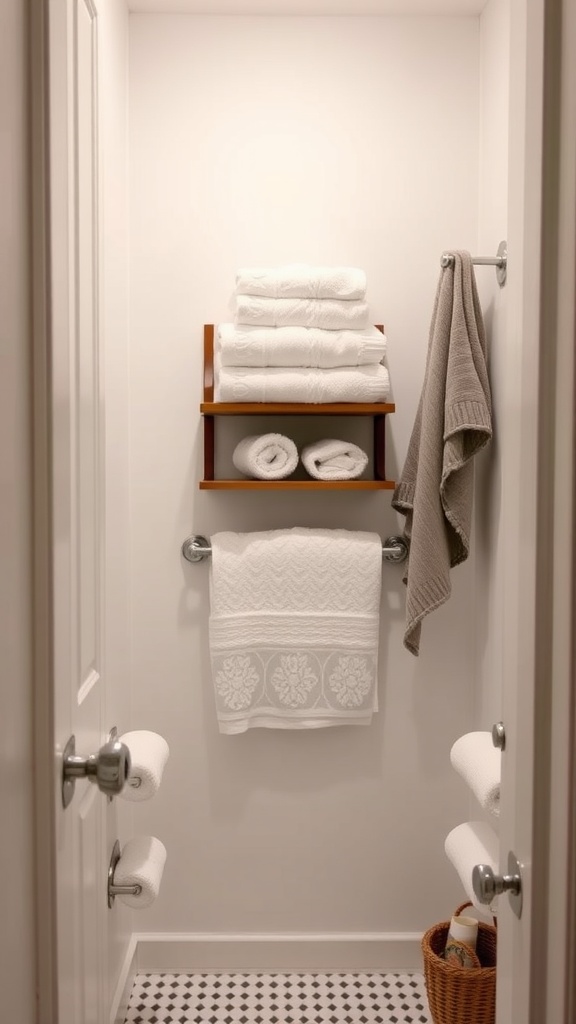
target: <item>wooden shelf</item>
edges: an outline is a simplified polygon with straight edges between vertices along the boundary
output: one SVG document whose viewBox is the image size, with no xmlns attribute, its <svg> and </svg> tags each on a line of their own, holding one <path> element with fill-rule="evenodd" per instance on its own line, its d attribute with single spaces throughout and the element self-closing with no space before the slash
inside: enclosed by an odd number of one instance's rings
<svg viewBox="0 0 576 1024">
<path fill-rule="evenodd" d="M 395 482 L 386 480 L 371 480 L 319 481 L 314 479 L 304 480 L 280 480 L 276 481 L 245 479 L 221 479 L 217 480 L 200 480 L 199 488 L 205 490 L 222 490 L 226 489 L 239 490 L 347 490 L 366 491 L 391 490 L 395 489 Z"/>
<path fill-rule="evenodd" d="M 204 328 L 204 400 L 199 407 L 204 419 L 204 479 L 199 482 L 200 490 L 361 490 L 366 491 L 393 490 L 396 484 L 385 477 L 385 418 L 387 414 L 395 412 L 395 403 L 334 403 L 324 404 L 302 403 L 226 403 L 214 402 L 214 324 L 206 324 Z M 368 480 L 364 479 L 339 481 L 295 480 L 214 479 L 215 465 L 215 433 L 214 416 L 239 416 L 243 415 L 314 416 L 337 416 L 372 417 L 373 423 L 374 479 Z M 383 325 L 377 325 L 382 332 Z"/>
<path fill-rule="evenodd" d="M 232 403 L 202 402 L 199 409 L 203 415 L 308 415 L 374 416 L 395 412 L 395 403 L 345 403 L 323 404 L 299 403 Z"/>
</svg>

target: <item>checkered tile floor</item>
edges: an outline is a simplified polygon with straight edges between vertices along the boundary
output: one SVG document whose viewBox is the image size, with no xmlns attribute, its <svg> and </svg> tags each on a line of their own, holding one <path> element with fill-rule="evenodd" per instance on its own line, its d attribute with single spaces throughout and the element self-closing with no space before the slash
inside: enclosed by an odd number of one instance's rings
<svg viewBox="0 0 576 1024">
<path fill-rule="evenodd" d="M 422 974 L 263 974 L 247 974 L 137 975 L 132 992 L 125 1024 L 431 1024 Z"/>
</svg>

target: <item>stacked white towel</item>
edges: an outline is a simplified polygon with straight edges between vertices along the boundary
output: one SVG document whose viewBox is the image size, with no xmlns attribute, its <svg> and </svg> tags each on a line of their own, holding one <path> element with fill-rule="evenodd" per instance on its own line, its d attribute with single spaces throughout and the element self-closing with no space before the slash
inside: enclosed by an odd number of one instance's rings
<svg viewBox="0 0 576 1024">
<path fill-rule="evenodd" d="M 236 275 L 236 321 L 218 326 L 215 362 L 215 400 L 241 402 L 296 402 L 311 403 L 384 402 L 389 394 L 388 372 L 381 364 L 387 348 L 383 333 L 369 325 L 365 272 L 357 267 L 293 265 L 274 268 L 241 268 Z"/>
<path fill-rule="evenodd" d="M 243 268 L 238 271 L 236 277 L 236 293 L 275 298 L 302 298 L 352 300 L 364 299 L 366 289 L 366 276 L 364 271 L 357 268 L 334 266 L 310 266 L 306 264 L 292 264 L 277 268 Z"/>
<path fill-rule="evenodd" d="M 241 324 L 277 327 L 302 326 L 333 330 L 358 328 L 363 329 L 368 326 L 368 307 L 365 302 L 358 300 L 284 298 L 277 299 L 264 296 L 237 295 L 237 322 Z"/>
<path fill-rule="evenodd" d="M 226 402 L 305 403 L 319 404 L 326 403 L 375 403 L 385 401 L 389 391 L 389 377 L 387 369 L 380 365 L 335 368 L 326 370 L 309 368 L 300 370 L 290 367 L 278 367 L 257 369 L 250 367 L 220 367 L 216 359 L 216 401 Z"/>
<path fill-rule="evenodd" d="M 382 550 L 378 534 L 296 528 L 258 533 L 216 533 L 212 538 L 209 635 L 218 722 L 221 733 L 241 733 L 252 727 L 296 729 L 369 724 L 377 705 L 377 664 Z"/>
<path fill-rule="evenodd" d="M 327 330 L 315 327 L 259 327 L 229 323 L 221 323 L 218 328 L 217 346 L 222 367 L 291 367 L 300 368 L 309 367 L 327 369 L 381 363 L 386 353 L 386 336 L 374 326 L 357 330 Z"/>
</svg>

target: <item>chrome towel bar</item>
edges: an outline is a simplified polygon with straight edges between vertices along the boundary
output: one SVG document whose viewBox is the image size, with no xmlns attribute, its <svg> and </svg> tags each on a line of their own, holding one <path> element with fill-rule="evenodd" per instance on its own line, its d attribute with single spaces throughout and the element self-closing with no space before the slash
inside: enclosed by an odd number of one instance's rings
<svg viewBox="0 0 576 1024">
<path fill-rule="evenodd" d="M 199 535 L 187 537 L 181 548 L 181 553 L 188 562 L 195 563 L 206 560 L 212 553 L 210 542 L 206 537 Z M 386 539 L 382 548 L 382 556 L 384 560 L 393 563 L 402 563 L 408 556 L 408 546 L 402 537 L 392 536 Z"/>
<path fill-rule="evenodd" d="M 507 241 L 502 241 L 499 245 L 496 257 L 472 257 L 472 262 L 474 265 L 495 266 L 498 283 L 501 287 L 506 283 L 507 269 Z M 454 255 L 450 252 L 443 252 L 441 258 L 441 267 L 446 268 L 452 266 L 454 262 Z"/>
</svg>

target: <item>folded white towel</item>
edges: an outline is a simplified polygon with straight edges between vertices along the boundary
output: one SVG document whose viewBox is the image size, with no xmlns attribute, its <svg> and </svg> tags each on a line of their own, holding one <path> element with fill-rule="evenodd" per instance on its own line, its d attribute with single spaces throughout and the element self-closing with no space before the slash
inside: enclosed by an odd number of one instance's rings
<svg viewBox="0 0 576 1024">
<path fill-rule="evenodd" d="M 142 909 L 152 904 L 158 895 L 167 855 L 165 847 L 160 840 L 154 837 L 136 837 L 128 841 L 122 850 L 121 855 L 114 874 L 114 884 L 123 886 L 140 885 L 142 890 L 140 895 L 119 895 L 117 898 L 134 909 Z"/>
<path fill-rule="evenodd" d="M 500 796 L 501 752 L 493 746 L 490 732 L 471 732 L 460 737 L 453 745 L 450 754 L 451 764 L 469 786 L 482 807 L 497 818 L 500 813 Z"/>
<path fill-rule="evenodd" d="M 232 458 L 235 467 L 247 476 L 262 479 L 273 480 L 280 479 L 290 476 L 295 470 L 298 464 L 298 452 L 295 444 L 291 439 L 281 434 L 269 433 L 269 434 L 249 436 L 240 441 L 234 450 Z"/>
<path fill-rule="evenodd" d="M 267 367 L 314 367 L 323 368 L 346 367 L 380 363 L 386 352 L 386 336 L 374 326 L 361 330 L 326 330 L 310 327 L 257 327 L 224 323 L 217 326 L 217 346 L 222 366 Z"/>
<path fill-rule="evenodd" d="M 121 796 L 131 801 L 143 801 L 151 798 L 158 790 L 169 754 L 169 746 L 165 739 L 157 733 L 143 730 L 124 733 L 119 739 L 129 748 L 131 756 L 131 769 L 127 782 L 122 791 Z"/>
<path fill-rule="evenodd" d="M 236 312 L 235 323 L 240 324 L 280 327 L 285 326 L 300 326 L 339 330 L 344 329 L 365 328 L 369 326 L 368 307 L 365 302 L 357 300 L 290 298 L 272 298 L 239 294 L 236 298 Z"/>
<path fill-rule="evenodd" d="M 366 292 L 366 275 L 363 270 L 352 267 L 328 266 L 312 266 L 304 264 L 293 264 L 274 268 L 243 268 L 238 271 L 236 277 L 236 293 L 277 298 L 318 298 L 363 299 Z"/>
<path fill-rule="evenodd" d="M 218 533 L 213 536 L 210 593 L 211 604 L 209 634 L 218 721 L 221 733 L 241 733 L 252 727 L 305 729 L 348 724 L 369 724 L 377 705 L 377 662 L 382 551 L 381 540 L 376 534 L 296 528 L 287 530 L 248 534 Z"/>
<path fill-rule="evenodd" d="M 307 472 L 313 477 L 320 480 L 339 480 L 354 479 L 361 476 L 368 462 L 368 455 L 356 445 L 346 441 L 331 439 L 326 439 L 311 444 L 303 448 L 301 455 L 301 460 Z"/>
<path fill-rule="evenodd" d="M 216 358 L 215 363 L 215 401 L 226 402 L 268 402 L 323 403 L 373 403 L 385 401 L 390 389 L 388 370 L 380 364 L 366 366 L 329 369 L 265 368 L 259 369 L 243 367 L 221 367 Z"/>
<path fill-rule="evenodd" d="M 486 907 L 479 903 L 472 888 L 472 874 L 474 866 L 478 864 L 488 864 L 497 874 L 499 861 L 499 841 L 491 826 L 484 822 L 475 821 L 464 823 L 453 829 L 445 839 L 445 851 L 448 858 L 456 869 L 469 900 L 480 910 L 486 911 Z"/>
</svg>

